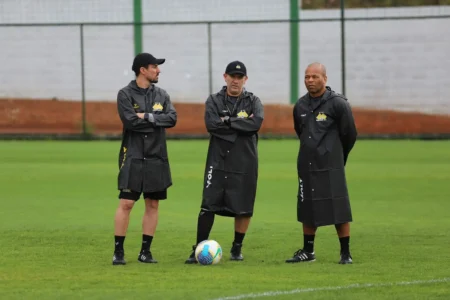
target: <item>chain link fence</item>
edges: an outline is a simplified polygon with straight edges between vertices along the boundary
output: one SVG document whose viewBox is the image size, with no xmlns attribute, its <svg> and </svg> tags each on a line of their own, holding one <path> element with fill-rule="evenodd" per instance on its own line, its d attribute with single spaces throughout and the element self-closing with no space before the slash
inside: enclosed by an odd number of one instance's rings
<svg viewBox="0 0 450 300">
<path fill-rule="evenodd" d="M 119 134 L 121 128 L 115 108 L 116 92 L 134 78 L 131 65 L 134 54 L 134 30 L 132 1 L 69 1 L 64 5 L 59 1 L 5 1 L 0 2 L 0 38 L 3 45 L 0 49 L 0 103 L 4 116 L 0 124 L 0 133 L 11 134 Z M 329 85 L 338 92 L 344 92 L 353 106 L 357 109 L 421 113 L 444 118 L 439 125 L 442 130 L 432 129 L 431 133 L 450 133 L 448 118 L 450 111 L 450 87 L 447 83 L 450 73 L 450 40 L 444 38 L 450 26 L 450 5 L 411 7 L 379 8 L 380 1 L 360 1 L 358 8 L 346 8 L 343 15 L 338 1 L 322 1 L 321 6 L 330 9 L 315 9 L 320 1 L 303 1 L 299 14 L 299 46 L 299 69 L 298 82 L 300 95 L 306 92 L 302 82 L 302 72 L 310 62 L 319 61 L 327 65 Z M 259 95 L 272 113 L 283 110 L 290 111 L 290 40 L 289 1 L 249 1 L 244 6 L 238 1 L 194 1 L 142 1 L 143 50 L 168 60 L 162 67 L 159 85 L 167 90 L 178 107 L 201 115 L 202 105 L 209 94 L 218 91 L 223 84 L 222 75 L 227 62 L 238 59 L 246 63 L 249 73 L 248 89 Z M 386 118 L 382 112 L 371 115 L 374 120 Z M 284 116 L 274 116 L 274 123 L 283 121 Z M 179 134 L 189 134 L 189 130 L 181 128 Z M 184 118 L 184 111 L 180 111 L 180 118 Z"/>
</svg>

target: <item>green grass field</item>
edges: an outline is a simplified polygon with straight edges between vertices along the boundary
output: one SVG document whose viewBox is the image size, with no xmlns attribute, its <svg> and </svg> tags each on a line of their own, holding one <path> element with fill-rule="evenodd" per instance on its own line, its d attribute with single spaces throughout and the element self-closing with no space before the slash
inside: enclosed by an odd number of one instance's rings
<svg viewBox="0 0 450 300">
<path fill-rule="evenodd" d="M 358 141 L 348 161 L 347 174 L 354 219 L 352 224 L 351 247 L 355 264 L 346 266 L 338 265 L 339 244 L 333 227 L 320 228 L 316 237 L 316 263 L 290 265 L 283 262 L 304 244 L 300 225 L 296 220 L 296 203 L 297 185 L 296 168 L 297 142 L 292 140 L 260 141 L 260 178 L 254 217 L 244 243 L 245 262 L 239 263 L 228 261 L 234 229 L 232 219 L 217 217 L 211 236 L 224 247 L 224 256 L 220 264 L 213 266 L 183 265 L 195 240 L 196 221 L 201 200 L 202 180 L 207 145 L 207 141 L 170 141 L 168 145 L 174 184 L 169 190 L 169 199 L 160 205 L 160 223 L 151 250 L 159 264 L 147 265 L 136 262 L 141 240 L 142 199 L 132 213 L 125 249 L 128 265 L 112 267 L 113 237 L 113 218 L 118 201 L 116 192 L 118 142 L 0 142 L 1 181 L 0 221 L 0 299 L 248 299 L 251 292 L 254 298 L 277 299 L 450 299 L 450 142 L 394 141 Z"/>
</svg>

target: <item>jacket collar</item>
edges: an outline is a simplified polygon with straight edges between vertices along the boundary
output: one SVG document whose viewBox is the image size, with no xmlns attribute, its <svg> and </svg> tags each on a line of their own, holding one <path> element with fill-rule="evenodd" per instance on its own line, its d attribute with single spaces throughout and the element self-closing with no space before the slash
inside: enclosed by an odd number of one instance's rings
<svg viewBox="0 0 450 300">
<path fill-rule="evenodd" d="M 132 80 L 132 82 L 131 80 L 128 86 L 133 90 L 139 93 L 142 93 L 142 89 L 137 85 L 136 80 Z M 155 86 L 152 82 L 149 87 L 148 91 L 150 91 L 154 90 Z"/>
<path fill-rule="evenodd" d="M 242 93 L 239 97 L 239 99 L 243 99 L 251 96 L 252 94 L 253 93 L 249 92 L 244 88 Z M 222 95 L 220 96 L 225 97 L 227 94 L 227 86 L 223 86 L 221 90 L 218 93 L 218 95 Z"/>
<path fill-rule="evenodd" d="M 328 86 L 326 86 L 326 88 L 325 92 L 320 99 L 321 100 L 312 100 L 310 95 L 308 92 L 305 96 L 305 100 L 307 104 L 310 108 L 311 110 L 315 110 L 321 106 L 330 99 L 334 97 L 335 96 L 335 92 Z"/>
</svg>

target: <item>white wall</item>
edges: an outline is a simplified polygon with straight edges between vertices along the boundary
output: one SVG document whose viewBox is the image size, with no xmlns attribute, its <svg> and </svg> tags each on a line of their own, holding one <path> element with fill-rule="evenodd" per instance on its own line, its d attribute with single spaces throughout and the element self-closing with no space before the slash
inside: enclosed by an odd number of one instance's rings
<svg viewBox="0 0 450 300">
<path fill-rule="evenodd" d="M 450 114 L 450 83 L 450 40 L 449 35 L 450 19 L 440 19 L 389 21 L 348 21 L 346 27 L 347 94 L 353 106 L 375 107 Z M 80 64 L 80 32 L 77 26 L 45 27 L 0 27 L 0 97 L 81 99 Z M 271 23 L 267 24 L 212 24 L 212 52 L 213 89 L 218 90 L 223 84 L 222 74 L 227 63 L 232 60 L 241 60 L 248 66 L 249 78 L 247 88 L 260 96 L 265 103 L 289 103 L 289 23 Z M 163 66 L 159 84 L 169 92 L 175 101 L 203 102 L 208 94 L 208 45 L 206 24 L 189 25 L 144 25 L 144 50 L 168 60 Z M 87 99 L 114 101 L 118 90 L 133 78 L 131 67 L 134 49 L 132 25 L 116 26 L 88 26 L 84 28 L 86 91 Z M 235 0 L 188 0 L 143 0 L 144 22 L 285 19 L 289 18 L 289 1 L 253 0 L 244 2 Z M 0 4 L 0 23 L 109 22 L 131 22 L 133 17 L 132 0 L 86 0 L 48 1 L 2 0 Z M 309 62 L 319 61 L 327 65 L 329 83 L 336 91 L 341 92 L 340 22 L 301 22 L 300 27 L 300 93 L 305 92 L 302 80 L 304 69 Z M 404 16 L 430 14 L 439 15 L 450 14 L 450 6 L 438 7 L 371 9 L 350 9 L 345 12 L 348 17 Z M 300 11 L 302 19 L 339 17 L 339 10 Z"/>
<path fill-rule="evenodd" d="M 133 22 L 133 0 L 0 0 L 0 24 L 5 23 L 57 23 L 80 22 Z"/>
<path fill-rule="evenodd" d="M 431 113 L 450 114 L 450 18 L 444 19 L 372 21 L 346 21 L 346 95 L 354 106 L 384 108 Z M 340 22 L 303 22 L 300 26 L 300 68 L 302 72 L 311 61 L 321 61 L 327 66 L 329 83 L 337 92 L 342 92 L 340 37 Z M 434 7 L 361 9 L 350 9 L 346 11 L 346 17 L 420 16 L 425 15 L 450 15 L 450 6 Z M 303 19 L 328 18 L 340 17 L 340 10 L 300 11 Z M 301 93 L 305 93 L 305 87 L 301 85 Z"/>
<path fill-rule="evenodd" d="M 219 21 L 242 20 L 286 20 L 289 16 L 290 0 L 218 0 L 142 0 L 143 18 L 146 22 L 195 21 Z"/>
</svg>

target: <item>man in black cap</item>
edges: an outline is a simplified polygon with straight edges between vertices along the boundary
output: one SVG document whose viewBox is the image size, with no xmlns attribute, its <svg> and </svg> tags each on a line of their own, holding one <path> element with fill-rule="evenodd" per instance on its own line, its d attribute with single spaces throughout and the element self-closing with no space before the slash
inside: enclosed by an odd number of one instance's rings
<svg viewBox="0 0 450 300">
<path fill-rule="evenodd" d="M 243 257 L 241 251 L 243 240 L 247 231 L 253 212 L 257 186 L 258 166 L 258 154 L 257 150 L 258 132 L 262 124 L 264 116 L 263 105 L 257 96 L 245 90 L 244 86 L 248 78 L 246 68 L 242 62 L 234 61 L 227 65 L 224 77 L 226 84 L 218 93 L 210 95 L 206 101 L 205 116 L 205 124 L 210 135 L 210 139 L 203 184 L 203 198 L 197 224 L 197 239 L 190 256 L 185 263 L 190 264 L 196 263 L 195 254 L 196 245 L 202 241 L 207 240 L 213 225 L 215 214 L 223 216 L 234 217 L 235 221 L 235 233 L 231 251 L 231 260 L 242 261 Z"/>
<path fill-rule="evenodd" d="M 164 63 L 166 59 L 158 59 L 147 53 L 141 53 L 136 56 L 133 62 L 132 69 L 136 75 L 136 80 L 131 81 L 128 85 L 120 90 L 117 97 L 118 112 L 123 125 L 123 134 L 119 157 L 118 189 L 120 190 L 119 199 L 119 204 L 115 217 L 115 249 L 112 264 L 117 265 L 126 265 L 123 246 L 129 222 L 130 213 L 135 203 L 143 193 L 145 203 L 145 210 L 142 227 L 143 231 L 142 246 L 138 259 L 142 263 L 155 263 L 150 248 L 157 225 L 159 200 L 167 199 L 167 188 L 171 186 L 172 182 L 166 144 L 166 137 L 165 128 L 170 128 L 175 126 L 177 119 L 177 114 L 166 91 L 154 85 L 158 80 L 160 72 L 159 65 Z"/>
<path fill-rule="evenodd" d="M 298 192 L 297 211 L 298 221 L 303 223 L 304 247 L 294 253 L 293 257 L 286 260 L 287 263 L 309 262 L 315 260 L 314 245 L 315 235 L 318 227 L 330 225 L 335 225 L 340 243 L 340 264 L 352 264 L 352 258 L 349 247 L 350 235 L 350 224 L 352 217 L 345 175 L 345 166 L 349 155 L 356 141 L 357 132 L 351 108 L 345 97 L 332 91 L 330 87 L 326 86 L 327 78 L 325 66 L 319 63 L 312 63 L 306 68 L 304 80 L 308 93 L 299 99 L 294 108 L 293 113 L 295 130 L 300 141 L 300 147 L 297 162 L 299 185 Z"/>
</svg>

